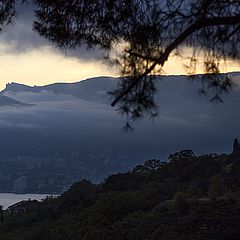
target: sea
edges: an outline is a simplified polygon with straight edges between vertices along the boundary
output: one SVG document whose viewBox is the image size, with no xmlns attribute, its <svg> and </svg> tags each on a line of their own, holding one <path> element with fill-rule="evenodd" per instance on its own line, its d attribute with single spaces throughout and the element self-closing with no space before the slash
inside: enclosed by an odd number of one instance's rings
<svg viewBox="0 0 240 240">
<path fill-rule="evenodd" d="M 40 201 L 48 196 L 51 196 L 48 194 L 22 194 L 4 193 L 0 193 L 0 205 L 3 206 L 3 209 L 7 209 L 10 206 L 14 204 L 23 200 L 27 200 L 31 199 L 32 200 L 36 200 Z"/>
</svg>

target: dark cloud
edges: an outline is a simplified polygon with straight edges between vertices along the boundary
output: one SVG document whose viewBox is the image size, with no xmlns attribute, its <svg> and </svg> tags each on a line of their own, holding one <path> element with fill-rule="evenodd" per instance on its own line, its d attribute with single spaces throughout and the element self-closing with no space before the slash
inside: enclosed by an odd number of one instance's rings
<svg viewBox="0 0 240 240">
<path fill-rule="evenodd" d="M 9 25 L 7 29 L 3 33 L 0 37 L 0 42 L 9 45 L 8 51 L 14 54 L 23 53 L 27 51 L 36 50 L 40 49 L 42 47 L 46 47 L 51 46 L 54 50 L 60 54 L 64 55 L 67 57 L 72 57 L 80 59 L 91 60 L 97 60 L 102 59 L 102 54 L 99 50 L 93 49 L 95 50 L 89 50 L 84 47 L 72 50 L 63 50 L 58 48 L 49 42 L 45 39 L 39 36 L 37 32 L 33 31 L 33 23 L 35 19 L 34 12 L 34 7 L 30 0 L 28 4 L 18 5 L 16 9 L 17 14 L 14 20 L 13 24 Z"/>
<path fill-rule="evenodd" d="M 10 50 L 14 53 L 18 53 L 25 52 L 25 51 L 37 48 L 48 45 L 48 42 L 44 39 L 40 37 L 39 36 L 36 32 L 33 32 L 32 28 L 32 24 L 34 20 L 34 11 L 33 7 L 31 3 L 27 3 L 29 4 L 19 5 L 16 8 L 16 17 L 13 22 L 14 23 L 8 26 L 8 27 L 3 33 L 1 37 L 1 42 L 3 42 L 6 44 L 10 45 L 11 49 Z"/>
</svg>

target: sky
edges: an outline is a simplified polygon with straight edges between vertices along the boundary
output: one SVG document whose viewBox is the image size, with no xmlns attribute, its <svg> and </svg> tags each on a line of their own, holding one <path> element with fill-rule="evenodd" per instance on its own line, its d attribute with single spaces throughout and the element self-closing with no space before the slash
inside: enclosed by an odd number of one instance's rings
<svg viewBox="0 0 240 240">
<path fill-rule="evenodd" d="M 34 85 L 43 85 L 56 82 L 76 82 L 87 78 L 99 76 L 119 76 L 119 70 L 107 64 L 103 60 L 103 54 L 97 49 L 89 51 L 83 48 L 64 52 L 52 45 L 46 40 L 40 37 L 37 33 L 32 31 L 32 25 L 34 18 L 33 11 L 31 6 L 23 6 L 18 9 L 18 14 L 14 24 L 9 26 L 0 36 L 0 69 L 1 73 L 0 78 L 0 90 L 5 88 L 6 83 L 15 82 L 22 83 L 33 86 Z M 183 65 L 188 62 L 176 56 L 171 56 L 164 68 L 164 74 L 172 74 L 174 75 L 187 73 Z M 228 59 L 228 66 L 227 71 L 237 71 L 239 68 L 239 64 Z M 202 72 L 199 67 L 198 72 Z"/>
<path fill-rule="evenodd" d="M 148 159 L 157 158 L 164 159 L 171 153 L 188 148 L 193 149 L 195 153 L 218 152 L 230 152 L 233 139 L 240 134 L 240 128 L 239 121 L 240 117 L 239 106 L 240 99 L 239 88 L 235 89 L 233 93 L 226 96 L 224 104 L 216 106 L 201 98 L 197 94 L 198 87 L 194 87 L 186 81 L 181 81 L 159 85 L 158 98 L 160 105 L 160 117 L 153 123 L 146 119 L 135 125 L 136 130 L 132 133 L 123 133 L 121 129 L 126 119 L 120 117 L 109 105 L 76 99 L 64 96 L 58 96 L 56 100 L 52 100 L 56 97 L 43 92 L 40 96 L 31 95 L 16 95 L 12 97 L 28 103 L 32 98 L 36 101 L 34 106 L 25 108 L 0 108 L 0 125 L 1 135 L 0 144 L 4 150 L 8 152 L 28 150 L 36 151 L 40 146 L 45 149 L 52 148 L 61 149 L 65 146 L 86 151 L 86 155 L 94 149 L 96 154 L 95 159 L 102 155 L 106 156 L 106 151 L 114 153 L 108 159 L 127 159 L 130 166 Z M 119 76 L 118 70 L 103 62 L 101 52 L 97 50 L 88 51 L 84 48 L 65 52 L 58 49 L 32 31 L 33 14 L 30 6 L 19 9 L 19 15 L 14 24 L 10 26 L 0 36 L 0 89 L 4 88 L 6 83 L 14 82 L 23 83 L 27 85 L 43 85 L 58 82 L 76 82 L 87 78 L 99 76 Z M 165 66 L 165 74 L 185 74 L 183 64 L 186 62 L 176 56 L 172 56 Z M 239 69 L 238 63 L 228 60 L 228 71 L 235 71 Z"/>
<path fill-rule="evenodd" d="M 0 36 L 0 68 L 1 72 L 0 81 L 0 89 L 4 88 L 6 83 L 13 82 L 23 83 L 29 85 L 43 85 L 56 82 L 74 82 L 88 78 L 102 75 L 109 76 L 114 76 L 118 75 L 117 71 L 108 65 L 103 63 L 100 51 L 94 50 L 88 51 L 84 48 L 73 51 L 62 51 L 49 43 L 48 41 L 40 37 L 37 33 L 32 31 L 32 25 L 34 18 L 31 6 L 25 6 L 25 5 L 17 9 L 17 17 L 15 20 L 14 24 L 9 25 Z"/>
</svg>

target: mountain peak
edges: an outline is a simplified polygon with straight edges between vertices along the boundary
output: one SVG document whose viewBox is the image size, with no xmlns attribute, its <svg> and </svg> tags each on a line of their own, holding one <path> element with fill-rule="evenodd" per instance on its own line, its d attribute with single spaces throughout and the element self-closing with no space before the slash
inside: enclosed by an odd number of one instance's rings
<svg viewBox="0 0 240 240">
<path fill-rule="evenodd" d="M 19 92 L 28 90 L 32 88 L 32 87 L 22 84 L 13 82 L 11 83 L 7 83 L 5 89 L 1 92 Z"/>
</svg>

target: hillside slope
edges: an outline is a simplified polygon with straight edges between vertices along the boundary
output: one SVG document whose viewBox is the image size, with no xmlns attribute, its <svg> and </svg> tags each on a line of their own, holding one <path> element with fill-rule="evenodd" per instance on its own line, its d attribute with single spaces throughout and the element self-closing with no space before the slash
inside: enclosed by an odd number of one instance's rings
<svg viewBox="0 0 240 240">
<path fill-rule="evenodd" d="M 61 94 L 66 95 L 70 95 L 80 99 L 91 101 L 106 102 L 108 99 L 107 92 L 115 88 L 117 84 L 117 79 L 109 77 L 97 77 L 74 83 L 56 83 L 43 86 L 35 86 L 33 87 L 22 84 L 17 83 L 13 83 L 7 84 L 5 89 L 1 92 L 4 94 L 8 94 L 12 95 L 23 92 L 28 93 L 32 93 L 51 92 L 57 95 Z"/>
<path fill-rule="evenodd" d="M 0 107 L 7 106 L 28 106 L 31 104 L 27 104 L 16 100 L 9 97 L 5 96 L 1 94 L 0 95 Z"/>
<path fill-rule="evenodd" d="M 85 179 L 76 183 L 66 192 L 56 199 L 48 198 L 41 203 L 37 202 L 23 202 L 22 207 L 29 205 L 25 212 L 14 215 L 6 212 L 4 222 L 0 227 L 1 239 L 48 240 L 84 239 L 89 240 L 118 240 L 161 239 L 172 240 L 195 239 L 208 240 L 213 239 L 224 240 L 228 239 L 234 240 L 240 238 L 239 222 L 240 218 L 240 155 L 232 154 L 228 155 L 224 154 L 220 155 L 212 154 L 199 156 L 195 156 L 191 150 L 183 150 L 169 156 L 169 163 L 156 160 L 150 160 L 126 173 L 109 176 L 103 183 L 95 185 Z"/>
</svg>

